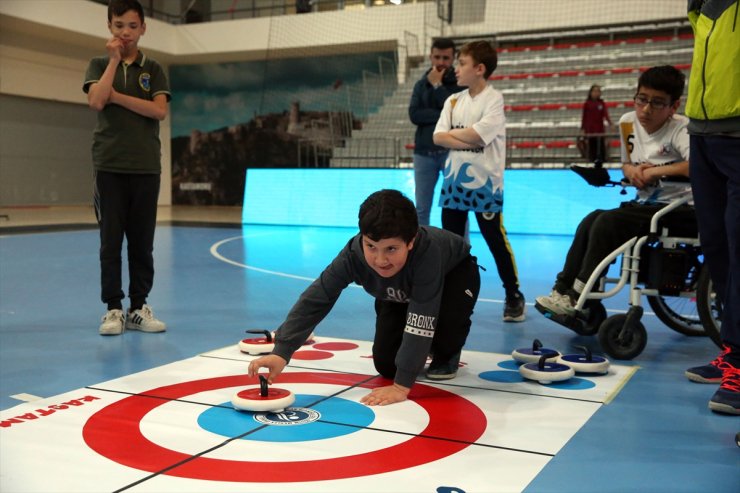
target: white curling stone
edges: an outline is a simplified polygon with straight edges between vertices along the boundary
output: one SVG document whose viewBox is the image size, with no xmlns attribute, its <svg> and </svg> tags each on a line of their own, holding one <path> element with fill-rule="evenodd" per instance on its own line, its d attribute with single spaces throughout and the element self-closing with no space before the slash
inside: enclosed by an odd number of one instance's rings
<svg viewBox="0 0 740 493">
<path fill-rule="evenodd" d="M 542 384 L 549 384 L 555 382 L 567 380 L 571 378 L 575 375 L 575 371 L 570 367 L 561 363 L 546 361 L 541 370 L 538 363 L 526 363 L 519 368 L 520 374 L 527 379 L 537 381 Z"/>
<path fill-rule="evenodd" d="M 582 354 L 572 354 L 568 355 L 564 355 L 558 358 L 558 362 L 571 367 L 577 373 L 586 373 L 603 374 L 607 373 L 610 365 L 610 362 L 606 358 L 599 356 L 592 356 L 592 361 L 588 361 L 586 356 Z"/>
<path fill-rule="evenodd" d="M 560 356 L 559 352 L 552 349 L 542 348 L 534 351 L 530 348 L 519 348 L 512 351 L 511 355 L 513 359 L 521 363 L 537 363 L 542 356 L 546 353 L 551 353 L 552 357 L 548 356 L 548 360 Z"/>
<path fill-rule="evenodd" d="M 233 395 L 231 401 L 232 405 L 238 410 L 256 412 L 277 412 L 282 411 L 291 405 L 295 402 L 295 397 L 294 393 L 288 390 L 279 388 L 269 388 L 266 396 L 261 396 L 261 390 L 258 386 L 257 388 L 251 388 L 240 391 Z"/>
</svg>

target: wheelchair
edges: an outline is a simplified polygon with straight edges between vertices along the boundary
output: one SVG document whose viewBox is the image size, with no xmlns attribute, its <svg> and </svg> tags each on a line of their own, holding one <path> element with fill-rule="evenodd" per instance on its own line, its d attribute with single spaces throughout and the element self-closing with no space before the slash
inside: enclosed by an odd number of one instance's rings
<svg viewBox="0 0 740 493">
<path fill-rule="evenodd" d="M 594 270 L 577 302 L 574 315 L 553 314 L 537 302 L 534 307 L 548 318 L 582 335 L 597 335 L 603 351 L 614 359 L 627 360 L 635 358 L 644 350 L 647 342 L 647 332 L 641 320 L 644 310 L 641 301 L 644 294 L 656 317 L 670 328 L 686 336 L 707 336 L 721 348 L 720 328 L 722 307 L 713 290 L 708 268 L 704 264 L 699 239 L 695 237 L 671 236 L 667 229 L 658 227 L 660 219 L 671 211 L 688 202 L 690 198 L 686 197 L 672 202 L 656 212 L 651 220 L 649 233 L 641 237 L 633 237 L 611 252 Z M 622 186 L 625 195 L 625 184 L 611 181 L 607 171 L 598 165 L 594 167 L 571 166 L 574 170 L 593 186 Z M 627 284 L 629 288 L 629 307 L 626 313 L 608 316 L 601 300 L 617 295 Z M 619 277 L 602 276 L 620 256 L 622 257 Z"/>
</svg>

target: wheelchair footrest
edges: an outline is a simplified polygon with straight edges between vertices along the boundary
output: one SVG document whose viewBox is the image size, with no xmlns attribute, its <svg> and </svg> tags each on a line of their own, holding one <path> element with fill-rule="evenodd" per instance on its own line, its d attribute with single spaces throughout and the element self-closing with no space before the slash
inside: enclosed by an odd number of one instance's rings
<svg viewBox="0 0 740 493">
<path fill-rule="evenodd" d="M 540 304 L 535 301 L 535 308 L 547 318 L 575 332 L 580 335 L 593 335 L 593 331 L 589 330 L 586 325 L 586 321 L 574 315 L 557 314 L 552 312 Z"/>
</svg>

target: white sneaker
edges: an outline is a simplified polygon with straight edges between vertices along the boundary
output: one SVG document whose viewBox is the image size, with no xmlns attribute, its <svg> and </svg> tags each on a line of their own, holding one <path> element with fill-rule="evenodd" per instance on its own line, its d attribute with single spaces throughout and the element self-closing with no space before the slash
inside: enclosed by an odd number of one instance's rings
<svg viewBox="0 0 740 493">
<path fill-rule="evenodd" d="M 142 308 L 128 313 L 126 319 L 125 328 L 128 330 L 135 330 L 152 333 L 162 332 L 166 330 L 166 324 L 154 317 L 151 307 L 145 304 Z"/>
<path fill-rule="evenodd" d="M 562 315 L 571 315 L 575 314 L 575 302 L 569 295 L 560 293 L 554 290 L 549 294 L 551 295 L 537 297 L 536 302 L 549 311 L 555 314 Z"/>
<path fill-rule="evenodd" d="M 102 322 L 99 328 L 99 335 L 120 335 L 124 329 L 124 317 L 122 309 L 111 309 L 113 310 L 108 310 L 102 318 Z"/>
</svg>

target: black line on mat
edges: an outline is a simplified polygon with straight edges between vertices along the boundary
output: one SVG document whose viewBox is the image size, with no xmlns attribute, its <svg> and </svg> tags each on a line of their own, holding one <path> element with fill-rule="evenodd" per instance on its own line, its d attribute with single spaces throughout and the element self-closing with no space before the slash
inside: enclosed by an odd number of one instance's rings
<svg viewBox="0 0 740 493">
<path fill-rule="evenodd" d="M 354 428 L 381 432 L 414 437 L 419 437 L 427 439 L 451 442 L 496 449 L 512 451 L 523 453 L 545 456 L 550 457 L 554 457 L 555 454 L 524 449 L 521 449 L 473 442 L 451 438 L 422 434 L 392 430 L 367 426 L 360 426 L 344 423 L 319 419 L 318 422 Z"/>
<path fill-rule="evenodd" d="M 200 457 L 208 453 L 223 447 L 234 440 L 240 439 L 263 429 L 268 426 L 268 424 L 264 424 L 254 429 L 237 436 L 230 438 L 219 444 L 203 451 L 197 453 L 188 458 L 178 462 L 127 485 L 123 487 L 113 491 L 113 493 L 118 493 L 129 489 L 151 479 L 183 465 Z"/>
</svg>

